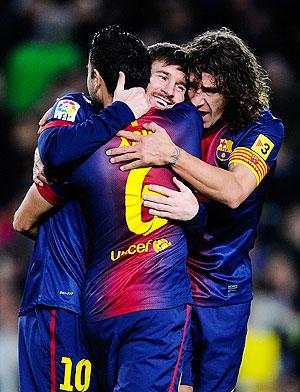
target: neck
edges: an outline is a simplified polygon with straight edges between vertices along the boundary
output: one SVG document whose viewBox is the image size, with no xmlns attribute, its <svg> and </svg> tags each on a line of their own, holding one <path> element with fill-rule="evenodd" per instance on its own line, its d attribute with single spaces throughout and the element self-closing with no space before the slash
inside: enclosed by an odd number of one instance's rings
<svg viewBox="0 0 300 392">
<path fill-rule="evenodd" d="M 113 103 L 113 98 L 106 90 L 103 94 L 103 106 L 106 107 L 110 105 L 111 105 L 112 101 Z"/>
</svg>

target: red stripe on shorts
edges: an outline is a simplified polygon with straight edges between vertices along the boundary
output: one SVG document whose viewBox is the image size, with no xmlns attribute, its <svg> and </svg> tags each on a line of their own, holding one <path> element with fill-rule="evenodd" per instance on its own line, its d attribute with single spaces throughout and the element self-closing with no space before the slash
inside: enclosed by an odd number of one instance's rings
<svg viewBox="0 0 300 392">
<path fill-rule="evenodd" d="M 51 392 L 56 392 L 56 365 L 55 361 L 56 357 L 56 343 L 55 336 L 56 316 L 56 309 L 51 309 L 50 330 L 50 359 L 51 379 Z"/>
<path fill-rule="evenodd" d="M 183 331 L 182 339 L 178 355 L 177 363 L 176 364 L 173 375 L 171 384 L 169 388 L 168 392 L 173 392 L 176 379 L 177 378 L 178 370 L 180 362 L 182 356 L 183 348 L 186 336 L 189 323 L 189 317 L 191 310 L 191 306 L 189 305 L 187 305 L 186 314 L 186 318 Z"/>
</svg>

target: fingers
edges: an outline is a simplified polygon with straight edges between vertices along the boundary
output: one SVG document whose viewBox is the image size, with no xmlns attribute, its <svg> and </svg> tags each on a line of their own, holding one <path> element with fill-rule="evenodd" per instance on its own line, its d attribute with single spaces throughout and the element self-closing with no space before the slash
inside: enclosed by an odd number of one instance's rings
<svg viewBox="0 0 300 392">
<path fill-rule="evenodd" d="M 173 177 L 173 181 L 176 186 L 177 186 L 179 190 L 183 192 L 184 191 L 186 191 L 190 189 L 182 182 L 175 177 Z"/>
<path fill-rule="evenodd" d="M 45 185 L 43 184 L 48 184 L 48 182 L 46 178 L 43 173 L 38 170 L 39 169 L 33 168 L 33 181 L 38 185 L 42 187 Z"/>
<path fill-rule="evenodd" d="M 166 132 L 162 127 L 158 125 L 154 122 L 150 122 L 152 123 L 147 123 L 143 124 L 143 126 L 146 130 L 150 130 L 150 131 L 159 133 Z"/>
<path fill-rule="evenodd" d="M 119 76 L 117 84 L 115 91 L 117 91 L 124 90 L 125 88 L 125 74 L 121 71 L 119 71 Z"/>
<path fill-rule="evenodd" d="M 144 206 L 151 207 L 155 207 L 156 204 L 165 205 L 165 206 L 167 205 L 171 206 L 173 203 L 172 204 L 172 199 L 167 197 L 161 196 L 152 195 L 148 194 L 145 194 L 143 197 L 143 202 Z"/>
<path fill-rule="evenodd" d="M 126 138 L 128 140 L 132 141 L 136 141 L 136 142 L 140 141 L 143 136 L 139 134 L 138 134 L 128 131 L 127 131 L 122 130 L 117 133 L 117 136 Z"/>
<path fill-rule="evenodd" d="M 119 155 L 112 158 L 110 158 L 110 162 L 113 163 L 117 163 L 121 162 L 130 161 L 134 160 L 138 158 L 138 155 L 135 153 L 124 153 L 126 154 Z"/>
<path fill-rule="evenodd" d="M 164 196 L 170 197 L 171 196 L 174 194 L 174 191 L 170 189 L 163 186 L 151 184 L 149 186 L 149 190 L 162 194 Z M 176 193 L 178 192 L 176 191 L 175 191 Z M 147 195 L 147 196 L 151 196 L 149 195 Z M 146 193 L 145 195 L 146 197 Z"/>
<path fill-rule="evenodd" d="M 173 216 L 171 212 L 155 210 L 156 209 L 151 209 L 148 211 L 150 215 L 152 215 L 157 216 L 162 218 L 173 219 Z"/>
<path fill-rule="evenodd" d="M 122 165 L 120 168 L 121 171 L 127 171 L 140 167 L 145 167 L 145 164 L 139 159 L 136 160 L 125 165 Z"/>
<path fill-rule="evenodd" d="M 48 120 L 52 110 L 52 106 L 51 108 L 47 110 L 45 114 L 44 114 L 40 120 L 38 125 L 40 126 L 40 127 L 45 125 L 47 121 Z"/>
</svg>

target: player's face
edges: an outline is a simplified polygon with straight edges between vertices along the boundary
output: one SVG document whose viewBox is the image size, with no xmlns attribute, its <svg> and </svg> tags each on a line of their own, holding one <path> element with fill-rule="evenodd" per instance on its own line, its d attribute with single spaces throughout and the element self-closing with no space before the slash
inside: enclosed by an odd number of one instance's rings
<svg viewBox="0 0 300 392">
<path fill-rule="evenodd" d="M 193 85 L 194 81 L 194 76 L 191 74 L 190 79 L 191 86 L 189 87 L 188 94 L 191 102 L 197 107 L 201 114 L 203 119 L 203 123 L 204 129 L 207 129 L 215 125 L 215 124 L 222 116 L 224 112 L 225 106 L 225 99 L 223 94 L 219 93 L 217 89 L 215 78 L 211 75 L 207 73 L 203 72 L 202 75 L 202 79 L 198 85 Z"/>
<path fill-rule="evenodd" d="M 186 80 L 185 73 L 181 70 L 179 66 L 175 65 L 166 65 L 165 61 L 157 60 L 152 63 L 152 64 L 150 81 L 147 88 L 147 94 L 150 98 L 151 105 L 159 109 L 167 109 L 171 108 L 175 104 L 184 101 L 185 97 L 186 89 Z"/>
</svg>

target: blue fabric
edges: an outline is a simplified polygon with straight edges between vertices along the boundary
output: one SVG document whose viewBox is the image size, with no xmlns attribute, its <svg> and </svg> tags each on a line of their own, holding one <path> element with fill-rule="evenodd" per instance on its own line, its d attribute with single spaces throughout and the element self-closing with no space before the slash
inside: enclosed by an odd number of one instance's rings
<svg viewBox="0 0 300 392">
<path fill-rule="evenodd" d="M 231 392 L 235 387 L 242 358 L 247 330 L 247 323 L 250 312 L 250 303 L 248 303 L 212 308 L 194 306 L 192 312 L 191 326 L 189 339 L 185 359 L 185 363 L 182 380 L 182 385 L 193 385 L 193 392 Z"/>
<path fill-rule="evenodd" d="M 91 362 L 88 345 L 85 337 L 83 323 L 79 315 L 64 310 L 45 307 L 37 307 L 19 318 L 19 368 L 20 392 L 39 392 L 67 390 L 72 389 L 62 389 L 59 385 L 73 386 L 73 390 L 83 390 L 82 386 L 85 385 L 85 391 L 90 392 L 95 392 L 99 391 Z M 55 368 L 55 374 L 51 368 L 51 348 L 55 359 L 52 363 Z M 52 328 L 53 334 L 50 333 Z"/>
<path fill-rule="evenodd" d="M 94 152 L 98 148 L 112 138 L 119 130 L 123 128 L 135 119 L 133 113 L 127 105 L 121 102 L 116 102 L 97 113 L 93 107 L 90 100 L 82 93 L 66 95 L 54 105 L 49 121 L 55 119 L 55 110 L 62 101 L 67 100 L 74 101 L 80 105 L 80 109 L 76 115 L 76 124 L 73 124 L 68 117 L 60 119 L 70 122 L 70 126 L 58 126 L 47 129 L 39 136 L 38 145 L 42 162 L 47 166 L 59 166 L 67 163 L 73 160 L 86 156 Z"/>
<path fill-rule="evenodd" d="M 87 332 L 92 348 L 95 365 L 99 379 L 100 386 L 107 392 L 147 392 L 162 391 L 177 392 L 183 364 L 183 357 L 179 358 L 181 344 L 183 344 L 183 355 L 185 340 L 183 342 L 185 324 L 189 323 L 189 312 L 186 305 L 171 309 L 147 311 L 133 313 L 98 322 L 87 322 Z"/>
</svg>

